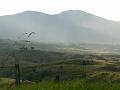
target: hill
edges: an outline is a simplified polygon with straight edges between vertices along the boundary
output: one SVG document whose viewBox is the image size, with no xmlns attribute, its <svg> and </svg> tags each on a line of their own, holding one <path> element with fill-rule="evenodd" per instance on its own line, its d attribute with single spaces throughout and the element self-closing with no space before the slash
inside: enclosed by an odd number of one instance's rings
<svg viewBox="0 0 120 90">
<path fill-rule="evenodd" d="M 46 14 L 44 13 L 33 11 L 27 11 L 13 15 L 3 16 L 0 17 L 0 38 L 6 38 L 17 39 L 22 33 L 29 32 L 36 32 L 36 35 L 35 35 L 31 38 L 30 39 L 35 41 L 51 43 L 119 43 L 120 36 L 119 38 L 120 30 L 119 32 L 120 27 L 120 23 L 113 21 L 107 20 L 102 18 L 85 12 L 78 10 L 68 10 L 70 11 L 65 11 L 59 14 L 51 15 Z"/>
</svg>

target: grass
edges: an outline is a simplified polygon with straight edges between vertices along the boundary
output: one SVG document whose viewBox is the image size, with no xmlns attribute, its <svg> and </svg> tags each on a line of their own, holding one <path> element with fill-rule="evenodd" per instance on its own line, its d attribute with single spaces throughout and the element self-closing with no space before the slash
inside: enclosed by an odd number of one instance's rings
<svg viewBox="0 0 120 90">
<path fill-rule="evenodd" d="M 109 83 L 105 82 L 95 82 L 97 83 L 86 82 L 86 80 L 74 80 L 70 81 L 57 82 L 49 81 L 42 81 L 38 83 L 34 83 L 30 82 L 32 83 L 29 82 L 25 82 L 21 84 L 20 88 L 16 86 L 15 85 L 8 89 L 9 90 L 120 90 L 120 83 L 111 83 L 107 82 Z M 8 86 L 6 83 L 6 88 L 4 87 L 0 87 L 0 90 L 6 90 Z"/>
</svg>

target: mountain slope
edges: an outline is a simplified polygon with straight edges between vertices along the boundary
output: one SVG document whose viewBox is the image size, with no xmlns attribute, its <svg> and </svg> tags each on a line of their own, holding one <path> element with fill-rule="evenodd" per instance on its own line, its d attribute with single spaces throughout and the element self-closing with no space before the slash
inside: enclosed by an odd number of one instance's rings
<svg viewBox="0 0 120 90">
<path fill-rule="evenodd" d="M 16 39 L 22 34 L 20 33 L 29 32 L 34 32 L 38 33 L 31 38 L 31 39 L 37 41 L 43 42 L 58 43 L 62 42 L 63 43 L 85 43 L 119 43 L 120 35 L 119 37 L 120 31 L 119 32 L 120 27 L 120 23 L 113 21 L 107 20 L 96 16 L 82 11 L 76 10 L 70 10 L 60 13 L 61 14 L 50 15 L 39 12 L 31 11 L 26 11 L 15 15 L 3 16 L 0 17 L 0 38 L 7 38 Z"/>
</svg>

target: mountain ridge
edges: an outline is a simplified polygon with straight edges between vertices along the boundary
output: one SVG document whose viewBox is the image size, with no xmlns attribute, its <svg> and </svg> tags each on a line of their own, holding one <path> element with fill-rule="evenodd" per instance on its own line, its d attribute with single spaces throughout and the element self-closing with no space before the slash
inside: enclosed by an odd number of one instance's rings
<svg viewBox="0 0 120 90">
<path fill-rule="evenodd" d="M 38 33 L 32 38 L 30 39 L 41 42 L 50 42 L 57 43 L 55 42 L 70 43 L 111 43 L 118 43 L 120 37 L 119 36 L 120 30 L 119 32 L 120 27 L 120 25 L 118 22 L 104 19 L 104 18 L 99 17 L 92 14 L 90 14 L 80 10 L 67 10 L 69 11 L 64 11 L 58 14 L 51 15 L 35 11 L 25 11 L 17 14 L 4 16 L 0 16 L 0 36 L 1 36 L 0 38 L 7 38 L 14 39 L 22 33 L 29 32 L 33 32 L 31 31 Z"/>
</svg>

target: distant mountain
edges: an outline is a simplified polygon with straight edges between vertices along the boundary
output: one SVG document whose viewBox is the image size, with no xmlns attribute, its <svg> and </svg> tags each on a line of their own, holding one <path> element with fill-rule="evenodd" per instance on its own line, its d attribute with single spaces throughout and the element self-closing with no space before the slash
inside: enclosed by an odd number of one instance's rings
<svg viewBox="0 0 120 90">
<path fill-rule="evenodd" d="M 46 14 L 44 13 L 33 11 L 27 11 L 13 15 L 4 16 L 0 16 L 0 38 L 4 38 L 17 39 L 22 33 L 29 32 L 36 32 L 36 35 L 33 35 L 33 37 L 29 38 L 35 41 L 51 43 L 120 43 L 120 23 L 116 21 L 107 20 L 103 18 L 78 10 L 68 10 L 70 11 L 65 11 L 59 14 L 51 15 Z"/>
</svg>

